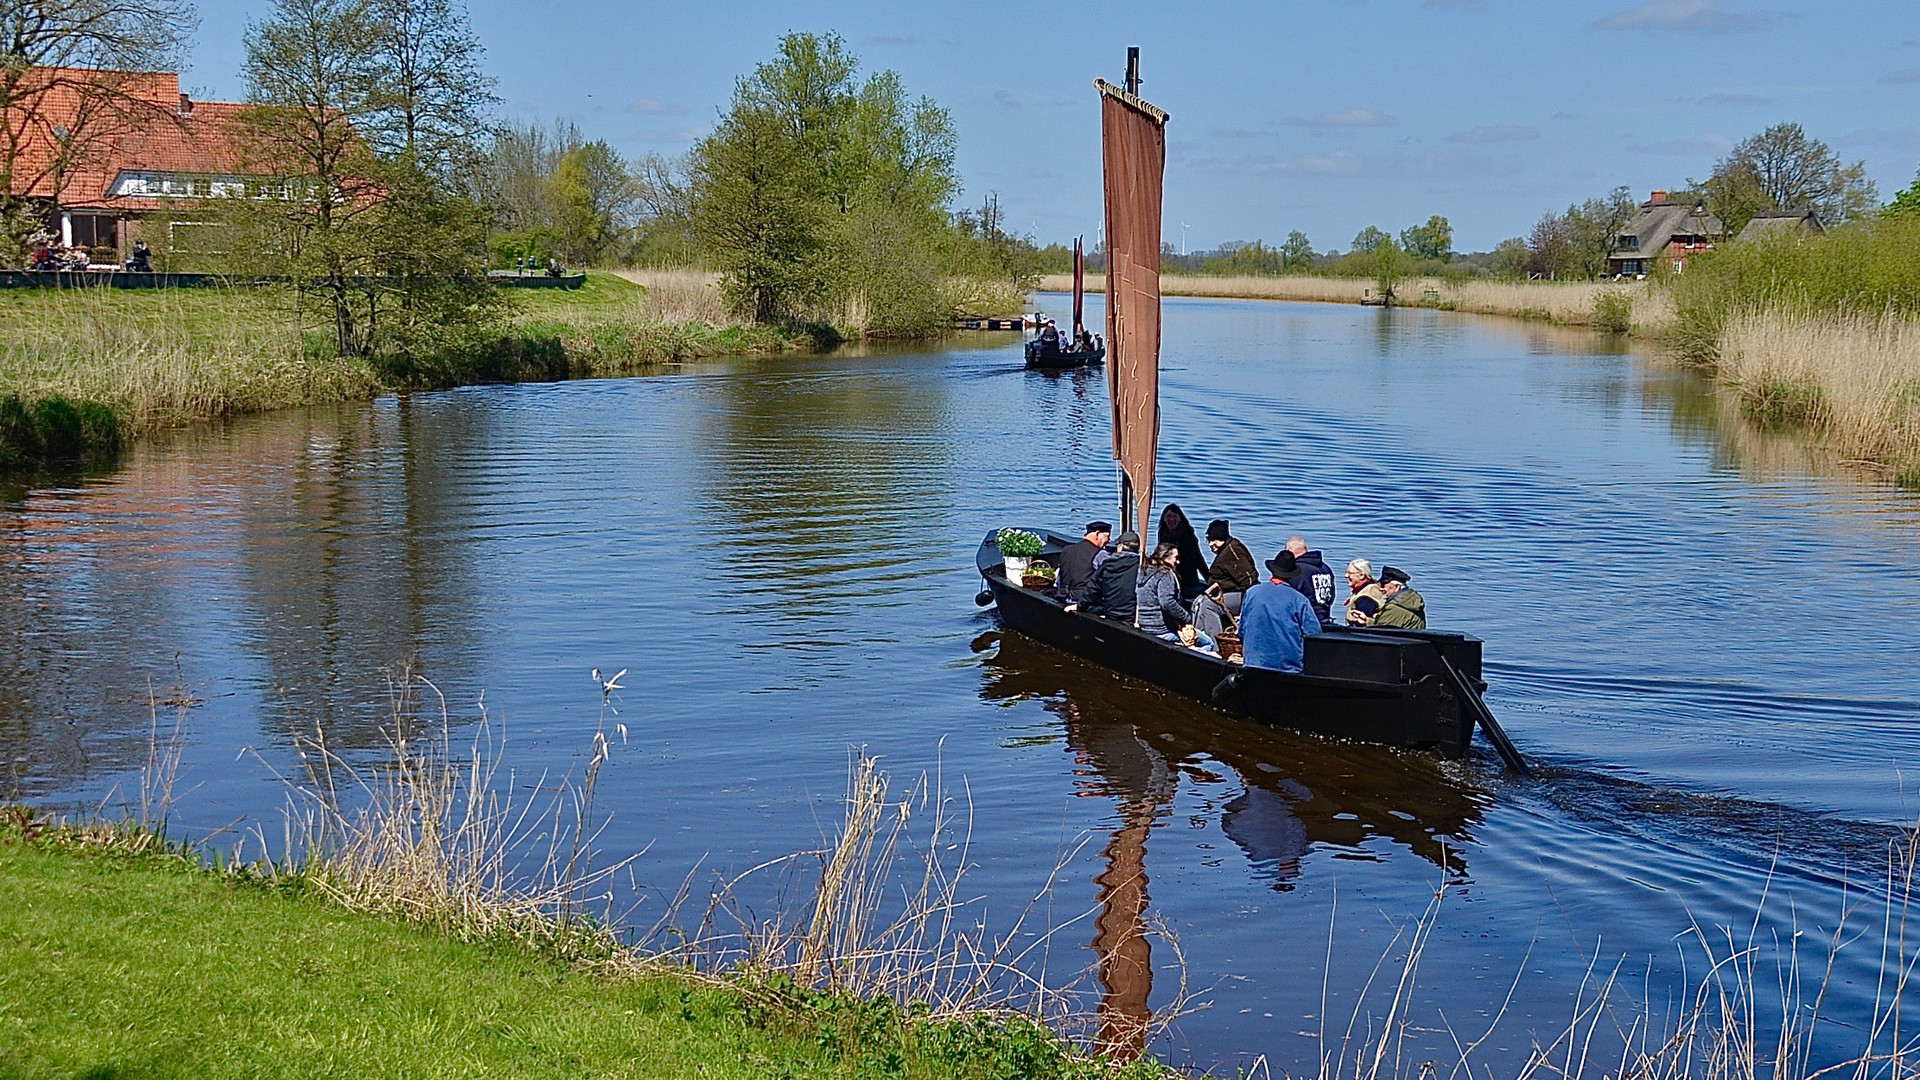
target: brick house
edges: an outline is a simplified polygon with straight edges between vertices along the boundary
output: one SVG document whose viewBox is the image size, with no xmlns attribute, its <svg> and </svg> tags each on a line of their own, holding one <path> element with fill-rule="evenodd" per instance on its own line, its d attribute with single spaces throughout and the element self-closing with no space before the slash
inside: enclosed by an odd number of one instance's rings
<svg viewBox="0 0 1920 1080">
<path fill-rule="evenodd" d="M 111 249 L 122 256 L 138 238 L 160 248 L 177 248 L 197 224 L 194 203 L 242 192 L 260 178 L 248 175 L 242 163 L 239 117 L 245 105 L 221 102 L 196 102 L 180 91 L 178 74 L 166 72 L 128 72 L 43 68 L 30 70 L 28 86 L 39 86 L 25 107 L 0 113 L 0 135 L 14 147 L 13 192 L 44 204 L 48 225 L 66 245 Z"/>
<path fill-rule="evenodd" d="M 1684 272 L 1687 260 L 1692 254 L 1711 249 L 1726 236 L 1725 225 L 1696 199 L 1670 200 L 1666 191 L 1652 191 L 1650 201 L 1641 204 L 1639 212 L 1615 238 L 1614 249 L 1608 256 L 1608 272 L 1610 276 L 1636 277 L 1651 273 L 1663 258 L 1674 273 Z"/>
</svg>

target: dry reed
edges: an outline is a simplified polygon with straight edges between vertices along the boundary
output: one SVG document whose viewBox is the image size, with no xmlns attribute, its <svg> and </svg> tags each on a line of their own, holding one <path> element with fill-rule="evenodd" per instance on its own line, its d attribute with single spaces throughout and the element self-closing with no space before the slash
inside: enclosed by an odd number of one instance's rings
<svg viewBox="0 0 1920 1080">
<path fill-rule="evenodd" d="M 636 314 L 647 319 L 665 322 L 693 322 L 716 326 L 738 325 L 739 321 L 728 313 L 720 289 L 720 275 L 707 270 L 616 270 L 616 276 L 641 286 L 645 291 L 639 299 Z"/>
<path fill-rule="evenodd" d="M 1909 938 L 1907 922 L 1920 882 L 1920 828 L 1889 845 L 1878 928 L 1850 929 L 1851 905 L 1844 907 L 1835 925 L 1808 938 L 1822 943 L 1819 955 L 1803 956 L 1797 914 L 1787 935 L 1762 930 L 1771 892 L 1763 892 L 1747 927 L 1691 925 L 1681 937 L 1683 958 L 1703 963 L 1698 976 L 1684 977 L 1677 1009 L 1663 1016 L 1651 1000 L 1633 998 L 1620 982 L 1621 964 L 1606 968 L 1596 954 L 1575 994 L 1567 1021 L 1535 1037 L 1524 1061 L 1511 1069 L 1514 1080 L 1581 1080 L 1590 1075 L 1621 1080 L 1821 1080 L 1826 1077 L 1907 1079 L 1916 1074 L 1920 1036 L 1903 1027 L 1906 993 L 1920 969 L 1920 940 Z M 1327 1031 L 1325 984 L 1320 1015 L 1318 1080 L 1435 1080 L 1444 1071 L 1447 1080 L 1497 1075 L 1475 1055 L 1493 1037 L 1521 991 L 1518 973 L 1481 1033 L 1458 1032 L 1440 1007 L 1438 1030 L 1415 1023 L 1419 969 L 1448 891 L 1443 884 L 1420 915 L 1400 925 L 1362 986 L 1344 1030 Z M 1842 1021 L 1822 1013 L 1843 949 L 1878 948 L 1880 975 L 1871 1016 Z M 1835 1024 L 1858 1032 L 1858 1047 L 1836 1060 L 1816 1059 L 1815 1031 Z M 1437 1034 L 1451 1042 L 1450 1056 L 1438 1060 L 1416 1050 L 1410 1036 Z M 1330 921 L 1326 970 L 1331 972 L 1335 940 Z M 1248 1075 L 1272 1076 L 1263 1058 Z"/>
<path fill-rule="evenodd" d="M 133 428 L 146 428 L 236 413 L 370 396 L 378 382 L 363 364 L 308 356 L 287 295 L 274 290 L 238 289 L 130 293 L 103 289 L 16 290 L 0 302 L 0 391 L 32 398 L 55 394 L 109 405 Z"/>
<path fill-rule="evenodd" d="M 1736 316 L 1727 324 L 1715 373 L 1740 396 L 1744 412 L 1759 421 L 1805 425 L 1815 430 L 1830 447 L 1850 460 L 1883 463 L 1907 476 L 1920 477 L 1920 322 L 1900 316 L 1794 315 L 1770 311 Z"/>
<path fill-rule="evenodd" d="M 1601 296 L 1622 295 L 1631 301 L 1633 331 L 1645 333 L 1663 332 L 1674 319 L 1671 297 L 1649 283 L 1460 281 L 1424 277 L 1401 282 L 1395 290 L 1400 305 L 1541 320 L 1571 326 L 1601 325 L 1594 306 Z M 1169 275 L 1160 279 L 1164 295 L 1346 303 L 1356 303 L 1378 295 L 1375 283 L 1366 279 L 1298 275 L 1270 276 Z M 1071 275 L 1047 275 L 1040 284 L 1047 291 L 1070 291 Z M 1098 292 L 1104 284 L 1097 276 L 1089 279 L 1089 287 Z"/>
</svg>

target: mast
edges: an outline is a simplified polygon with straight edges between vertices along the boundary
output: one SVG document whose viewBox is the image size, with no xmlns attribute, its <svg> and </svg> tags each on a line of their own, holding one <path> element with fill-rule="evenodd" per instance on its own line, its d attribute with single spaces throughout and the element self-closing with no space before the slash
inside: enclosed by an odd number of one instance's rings
<svg viewBox="0 0 1920 1080">
<path fill-rule="evenodd" d="M 1144 535 L 1152 506 L 1159 420 L 1158 363 L 1160 340 L 1160 255 L 1166 112 L 1139 97 L 1138 47 L 1129 47 L 1125 89 L 1096 78 L 1102 109 L 1106 258 L 1106 307 L 1109 392 L 1113 415 L 1113 455 L 1119 466 L 1122 528 Z"/>
<path fill-rule="evenodd" d="M 1083 327 L 1084 261 L 1083 238 L 1076 237 L 1074 248 L 1074 288 L 1072 318 L 1072 324 L 1074 339 L 1077 343 Z"/>
</svg>

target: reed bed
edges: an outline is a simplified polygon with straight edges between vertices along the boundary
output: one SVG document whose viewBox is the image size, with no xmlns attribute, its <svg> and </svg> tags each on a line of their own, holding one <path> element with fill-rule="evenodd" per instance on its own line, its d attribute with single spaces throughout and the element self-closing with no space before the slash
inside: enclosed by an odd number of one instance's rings
<svg viewBox="0 0 1920 1080">
<path fill-rule="evenodd" d="M 1645 282 L 1521 282 L 1416 278 L 1398 283 L 1395 301 L 1401 305 L 1539 320 L 1564 325 L 1621 329 L 1605 311 L 1605 298 L 1624 297 L 1631 313 L 1629 329 L 1637 333 L 1663 333 L 1674 320 L 1672 301 L 1665 292 Z M 1379 295 L 1374 282 L 1366 279 L 1298 275 L 1274 276 L 1169 275 L 1160 279 L 1164 295 L 1344 303 L 1356 303 Z M 1045 291 L 1070 291 L 1071 275 L 1047 275 L 1039 286 Z M 1088 279 L 1089 288 L 1100 292 L 1105 282 L 1096 276 Z"/>
<path fill-rule="evenodd" d="M 231 414 L 367 397 L 379 383 L 364 364 L 310 354 L 299 332 L 290 296 L 280 291 L 224 289 L 132 293 L 107 289 L 9 290 L 0 299 L 0 393 L 30 400 L 54 396 L 105 404 L 130 428 L 145 429 Z"/>
<path fill-rule="evenodd" d="M 614 271 L 615 276 L 641 286 L 644 292 L 637 300 L 639 317 L 668 322 L 692 322 L 715 326 L 737 325 L 739 321 L 728 313 L 720 288 L 720 275 L 716 272 L 681 269 L 639 269 Z"/>
<path fill-rule="evenodd" d="M 1920 486 L 1920 321 L 1890 313 L 1879 316 L 1789 314 L 1774 310 L 1733 316 L 1724 331 L 1715 370 L 1717 377 L 1738 395 L 1745 415 L 1762 423 L 1807 427 L 1843 457 L 1857 462 L 1883 465 L 1908 486 Z"/>
</svg>

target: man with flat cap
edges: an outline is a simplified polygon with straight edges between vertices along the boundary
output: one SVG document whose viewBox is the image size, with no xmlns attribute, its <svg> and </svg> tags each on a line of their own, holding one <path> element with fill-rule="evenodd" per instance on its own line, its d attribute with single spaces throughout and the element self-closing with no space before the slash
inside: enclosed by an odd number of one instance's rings
<svg viewBox="0 0 1920 1080">
<path fill-rule="evenodd" d="M 1381 628 L 1424 630 L 1427 626 L 1424 598 L 1409 585 L 1410 576 L 1404 571 L 1392 566 L 1383 566 L 1380 576 L 1380 588 L 1386 599 L 1377 614 L 1373 615 L 1368 625 Z"/>
<path fill-rule="evenodd" d="M 1086 525 L 1083 539 L 1064 547 L 1060 553 L 1054 590 L 1059 598 L 1068 603 L 1077 603 L 1083 600 L 1085 589 L 1094 576 L 1096 559 L 1110 539 L 1112 527 L 1108 522 L 1095 520 Z"/>
<path fill-rule="evenodd" d="M 1322 626 L 1305 596 L 1288 584 L 1299 568 L 1295 555 L 1284 549 L 1265 564 L 1271 576 L 1269 582 L 1254 586 L 1245 593 L 1239 622 L 1245 667 L 1299 673 L 1303 668 L 1305 636 L 1321 634 Z"/>
<path fill-rule="evenodd" d="M 1088 614 L 1130 623 L 1136 619 L 1137 587 L 1141 568 L 1140 539 L 1137 533 L 1128 530 L 1115 539 L 1116 552 L 1101 564 L 1085 591 L 1079 609 Z M 1074 610 L 1075 606 L 1070 604 L 1068 610 Z"/>
</svg>

